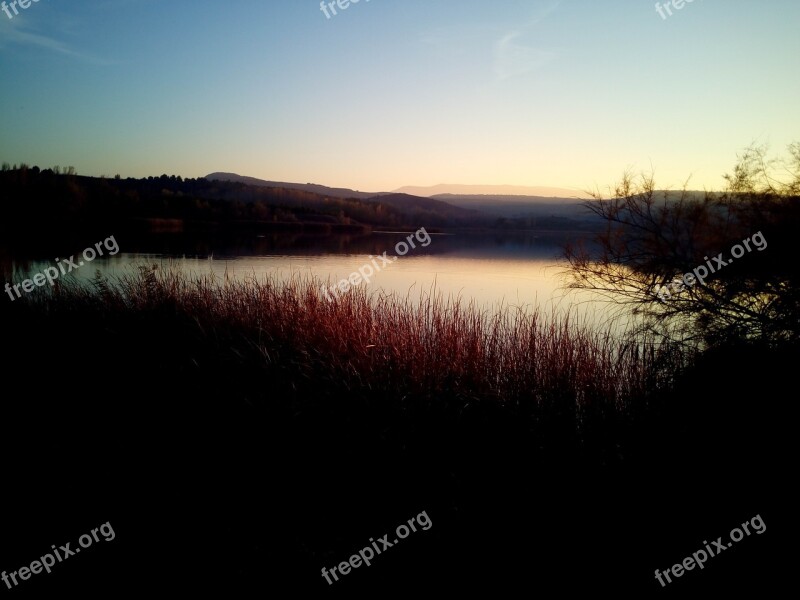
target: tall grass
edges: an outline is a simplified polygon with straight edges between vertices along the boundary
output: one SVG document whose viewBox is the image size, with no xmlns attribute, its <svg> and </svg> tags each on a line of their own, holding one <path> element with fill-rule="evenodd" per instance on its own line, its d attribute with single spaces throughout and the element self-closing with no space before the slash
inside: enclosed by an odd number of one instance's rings
<svg viewBox="0 0 800 600">
<path fill-rule="evenodd" d="M 320 291 L 322 282 L 310 278 L 243 280 L 186 275 L 171 269 L 142 267 L 137 271 L 110 281 L 97 277 L 92 285 L 58 284 L 52 291 L 31 295 L 25 301 L 38 309 L 71 313 L 88 312 L 95 319 L 114 318 L 127 314 L 189 323 L 193 342 L 186 346 L 194 364 L 201 364 L 203 347 L 213 342 L 231 357 L 246 356 L 268 367 L 280 366 L 289 386 L 311 382 L 324 384 L 321 394 L 331 390 L 378 393 L 397 398 L 439 399 L 463 405 L 476 401 L 490 401 L 527 410 L 556 409 L 578 418 L 588 410 L 624 410 L 666 386 L 688 359 L 682 350 L 649 337 L 620 338 L 609 328 L 601 331 L 569 314 L 529 312 L 513 308 L 489 311 L 459 300 L 445 301 L 440 294 L 424 293 L 417 299 L 367 292 L 363 286 L 328 301 Z"/>
</svg>

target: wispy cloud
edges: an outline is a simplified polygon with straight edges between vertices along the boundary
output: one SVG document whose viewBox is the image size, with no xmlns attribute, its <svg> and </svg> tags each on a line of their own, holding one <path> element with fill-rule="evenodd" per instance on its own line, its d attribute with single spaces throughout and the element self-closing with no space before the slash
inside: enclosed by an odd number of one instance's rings
<svg viewBox="0 0 800 600">
<path fill-rule="evenodd" d="M 446 60 L 461 59 L 469 55 L 476 61 L 485 63 L 489 73 L 493 73 L 495 81 L 501 81 L 535 71 L 558 57 L 556 50 L 543 47 L 535 41 L 535 33 L 539 25 L 558 9 L 563 0 L 542 0 L 529 7 L 529 1 L 524 13 L 518 12 L 513 24 L 509 26 L 508 22 L 460 23 L 453 23 L 446 26 L 427 30 L 419 36 L 419 41 L 429 47 L 437 58 Z"/>
<path fill-rule="evenodd" d="M 75 50 L 68 44 L 54 37 L 32 31 L 26 29 L 23 21 L 19 18 L 14 20 L 0 19 L 0 48 L 4 49 L 15 45 L 25 47 L 35 47 L 54 52 L 58 54 L 86 62 L 99 65 L 107 65 L 114 64 L 114 61 L 93 56 Z"/>
<path fill-rule="evenodd" d="M 562 0 L 551 0 L 536 7 L 532 15 L 525 23 L 504 34 L 493 44 L 493 62 L 494 72 L 498 80 L 503 80 L 513 77 L 523 75 L 540 68 L 558 56 L 554 51 L 538 47 L 524 42 L 529 38 L 538 25 L 558 9 Z"/>
</svg>

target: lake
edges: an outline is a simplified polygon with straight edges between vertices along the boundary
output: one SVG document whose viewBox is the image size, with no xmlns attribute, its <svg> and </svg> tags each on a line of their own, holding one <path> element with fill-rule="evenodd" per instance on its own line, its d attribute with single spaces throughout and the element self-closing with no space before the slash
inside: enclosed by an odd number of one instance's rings
<svg viewBox="0 0 800 600">
<path fill-rule="evenodd" d="M 424 231 L 411 239 L 415 245 L 403 256 L 396 256 L 396 250 L 406 251 L 400 243 L 408 243 L 409 232 L 378 232 L 366 235 L 309 235 L 285 233 L 246 237 L 216 238 L 170 235 L 156 236 L 145 239 L 117 239 L 119 251 L 115 256 L 99 257 L 69 274 L 79 280 L 91 279 L 97 271 L 111 277 L 133 272 L 138 265 L 156 265 L 178 269 L 187 273 L 241 279 L 270 276 L 282 279 L 313 276 L 331 286 L 359 271 L 370 279 L 357 284 L 371 293 L 392 293 L 415 300 L 433 290 L 447 298 L 460 298 L 466 303 L 472 301 L 483 310 L 495 310 L 501 306 L 519 307 L 527 311 L 534 307 L 561 314 L 570 308 L 582 315 L 592 315 L 592 321 L 603 320 L 604 307 L 584 302 L 589 296 L 565 292 L 563 274 L 566 264 L 561 252 L 566 239 L 562 234 L 499 233 L 495 234 L 428 234 Z M 15 283 L 56 264 L 55 259 L 13 257 L 5 260 Z M 78 263 L 82 247 L 68 249 Z"/>
</svg>

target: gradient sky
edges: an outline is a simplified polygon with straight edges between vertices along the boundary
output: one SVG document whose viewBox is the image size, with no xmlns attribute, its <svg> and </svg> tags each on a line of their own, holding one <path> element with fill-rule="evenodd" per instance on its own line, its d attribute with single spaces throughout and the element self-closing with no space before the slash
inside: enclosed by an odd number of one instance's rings
<svg viewBox="0 0 800 600">
<path fill-rule="evenodd" d="M 40 0 L 10 20 L 0 11 L 0 160 L 43 166 L 74 165 L 80 174 L 135 177 L 168 173 L 194 178 L 215 171 L 230 171 L 266 179 L 318 183 L 370 191 L 443 183 L 542 185 L 584 189 L 614 182 L 626 168 L 654 170 L 660 187 L 678 187 L 691 175 L 691 188 L 718 188 L 741 150 L 754 141 L 768 143 L 777 155 L 800 136 L 800 3 L 796 0 L 696 0 L 662 20 L 651 0 L 369 0 L 361 0 L 328 20 L 316 0 Z"/>
</svg>

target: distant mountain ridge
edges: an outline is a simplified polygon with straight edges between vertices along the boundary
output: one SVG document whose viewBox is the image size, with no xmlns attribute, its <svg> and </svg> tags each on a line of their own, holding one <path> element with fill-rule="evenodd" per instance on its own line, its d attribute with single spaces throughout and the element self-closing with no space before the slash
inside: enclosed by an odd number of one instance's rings
<svg viewBox="0 0 800 600">
<path fill-rule="evenodd" d="M 584 191 L 575 189 L 540 186 L 489 185 L 488 185 L 439 184 L 432 186 L 406 186 L 394 191 L 398 193 L 404 193 L 417 196 L 429 197 L 445 195 L 470 196 L 518 196 L 552 198 L 569 198 L 588 199 L 589 197 Z"/>
<path fill-rule="evenodd" d="M 431 186 L 405 186 L 393 191 L 364 192 L 347 188 L 335 188 L 319 184 L 272 181 L 226 172 L 214 172 L 204 178 L 211 180 L 229 181 L 264 187 L 272 187 L 308 191 L 333 197 L 366 199 L 391 194 L 405 194 L 411 196 L 428 198 L 437 197 L 441 200 L 447 201 L 443 196 L 473 196 L 488 200 L 488 196 L 500 198 L 505 202 L 513 201 L 515 197 L 526 203 L 528 198 L 554 199 L 586 199 L 590 197 L 584 192 L 576 189 L 540 186 L 485 185 L 442 184 Z"/>
<path fill-rule="evenodd" d="M 377 195 L 368 199 L 405 211 L 413 210 L 422 212 L 434 210 L 440 213 L 464 218 L 479 218 L 479 212 L 471 207 L 464 207 L 439 199 L 422 197 L 399 193 L 387 193 L 389 194 Z"/>
<path fill-rule="evenodd" d="M 280 189 L 309 193 L 342 201 L 360 201 L 369 205 L 381 204 L 388 209 L 416 220 L 426 220 L 441 225 L 485 225 L 556 229 L 581 229 L 596 227 L 597 217 L 585 205 L 589 197 L 585 192 L 566 188 L 544 187 L 444 184 L 425 187 L 417 186 L 405 186 L 394 192 L 363 192 L 346 188 L 336 188 L 310 183 L 305 184 L 271 181 L 225 172 L 216 172 L 206 176 L 207 180 L 233 183 L 260 188 L 275 188 L 268 193 L 279 193 Z M 675 191 L 655 191 L 658 197 L 665 195 L 668 201 L 676 201 L 682 193 Z M 691 197 L 701 197 L 702 192 L 689 191 Z"/>
<path fill-rule="evenodd" d="M 474 223 L 485 223 L 487 216 L 470 207 L 461 207 L 439 199 L 386 192 L 361 192 L 345 188 L 334 188 L 317 184 L 304 184 L 270 181 L 231 173 L 217 172 L 205 176 L 206 180 L 244 185 L 259 189 L 265 193 L 269 187 L 275 191 L 283 189 L 317 195 L 320 200 L 326 198 L 334 198 L 340 201 L 360 201 L 370 206 L 377 204 L 392 208 L 400 214 L 411 216 L 416 219 L 427 218 L 432 222 L 441 225 L 448 221 L 461 224 Z"/>
<path fill-rule="evenodd" d="M 338 198 L 348 198 L 367 199 L 387 193 L 385 192 L 362 192 L 346 188 L 334 188 L 318 184 L 308 183 L 304 184 L 285 182 L 270 181 L 246 176 L 242 176 L 234 173 L 218 172 L 208 174 L 205 178 L 209 180 L 227 181 L 262 187 L 269 187 L 289 189 L 295 189 Z"/>
<path fill-rule="evenodd" d="M 429 187 L 407 186 L 395 192 L 362 192 L 346 188 L 336 188 L 310 183 L 305 184 L 271 181 L 224 172 L 218 172 L 208 175 L 205 179 L 239 183 L 251 186 L 298 190 L 335 198 L 379 202 L 404 212 L 413 211 L 419 215 L 435 213 L 452 219 L 491 218 L 529 219 L 534 218 L 565 218 L 580 222 L 593 219 L 592 215 L 588 214 L 583 205 L 588 196 L 582 192 L 565 188 L 541 187 L 443 184 Z"/>
</svg>

